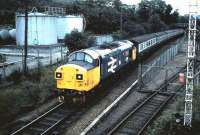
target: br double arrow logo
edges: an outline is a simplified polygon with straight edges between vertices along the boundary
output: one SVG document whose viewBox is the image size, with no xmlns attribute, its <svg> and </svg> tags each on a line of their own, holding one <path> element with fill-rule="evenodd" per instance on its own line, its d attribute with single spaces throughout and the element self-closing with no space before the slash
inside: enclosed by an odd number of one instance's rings
<svg viewBox="0 0 200 135">
<path fill-rule="evenodd" d="M 117 59 L 116 59 L 112 57 L 110 57 L 110 61 L 108 63 L 108 68 L 109 66 L 108 71 L 109 72 L 115 73 L 115 70 L 117 67 L 116 63 L 117 65 Z"/>
</svg>

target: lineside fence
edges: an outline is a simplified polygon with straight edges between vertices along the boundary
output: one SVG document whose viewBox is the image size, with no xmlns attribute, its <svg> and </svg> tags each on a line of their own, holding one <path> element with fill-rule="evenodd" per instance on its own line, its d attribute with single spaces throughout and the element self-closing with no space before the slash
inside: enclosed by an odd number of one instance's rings
<svg viewBox="0 0 200 135">
<path fill-rule="evenodd" d="M 38 46 L 40 47 L 34 46 L 28 48 L 27 66 L 28 70 L 33 69 L 40 69 L 44 66 L 54 65 L 55 64 L 64 63 L 67 61 L 68 49 L 62 45 L 54 45 L 50 46 Z M 6 56 L 6 61 L 2 63 L 0 63 L 0 78 L 2 79 L 8 76 L 14 72 L 15 71 L 23 72 L 24 58 L 24 48 L 22 47 L 14 47 L 16 48 L 11 47 L 7 46 L 9 47 L 0 48 L 0 50 L 1 54 L 5 54 Z"/>
<path fill-rule="evenodd" d="M 138 75 L 139 84 L 138 82 L 139 88 L 140 90 L 144 89 L 148 89 L 150 87 L 155 90 L 158 86 L 159 88 L 160 81 L 164 81 L 168 79 L 170 77 L 169 74 L 169 73 L 173 73 L 178 72 L 173 69 L 174 68 L 167 67 L 169 68 L 164 67 L 167 63 L 175 58 L 175 57 L 179 52 L 180 44 L 173 46 L 164 51 L 161 55 L 157 57 L 152 61 L 146 64 L 142 64 L 140 63 Z M 143 77 L 140 75 L 147 71 L 148 69 L 149 70 Z M 147 86 L 144 84 L 150 84 L 151 81 L 152 86 Z M 157 76 L 160 74 L 161 74 L 161 76 Z M 176 67 L 179 68 L 183 68 L 181 67 Z M 151 67 L 153 68 L 148 68 Z"/>
</svg>

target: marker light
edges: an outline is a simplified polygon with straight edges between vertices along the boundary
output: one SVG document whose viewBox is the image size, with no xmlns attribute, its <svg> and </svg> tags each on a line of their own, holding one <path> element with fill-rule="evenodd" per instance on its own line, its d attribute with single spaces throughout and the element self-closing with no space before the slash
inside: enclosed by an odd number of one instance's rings
<svg viewBox="0 0 200 135">
<path fill-rule="evenodd" d="M 83 75 L 81 74 L 77 74 L 76 77 L 77 80 L 83 80 Z"/>
<path fill-rule="evenodd" d="M 62 78 L 62 73 L 56 73 L 56 78 Z"/>
</svg>

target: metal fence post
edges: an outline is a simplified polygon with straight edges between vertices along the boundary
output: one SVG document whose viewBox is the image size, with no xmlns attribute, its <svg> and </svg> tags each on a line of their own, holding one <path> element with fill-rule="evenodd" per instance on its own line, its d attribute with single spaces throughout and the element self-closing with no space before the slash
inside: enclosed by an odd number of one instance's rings
<svg viewBox="0 0 200 135">
<path fill-rule="evenodd" d="M 40 71 L 40 60 L 39 56 L 40 58 L 39 53 L 39 49 L 37 47 L 37 63 L 38 67 L 37 65 L 38 69 L 38 75 Z"/>
<path fill-rule="evenodd" d="M 52 65 L 52 46 L 50 46 L 50 65 Z"/>
<path fill-rule="evenodd" d="M 165 71 L 165 87 L 164 91 L 167 91 L 167 89 L 168 83 L 167 85 L 168 81 L 168 69 L 164 69 Z"/>
<path fill-rule="evenodd" d="M 21 49 L 22 53 L 21 51 L 21 62 L 22 60 L 21 65 L 21 71 L 23 71 L 24 60 L 23 56 L 24 58 L 23 54 L 24 56 L 23 46 Z"/>
<path fill-rule="evenodd" d="M 196 79 L 196 84 L 198 88 L 199 86 L 200 74 L 197 75 L 195 81 Z M 198 73 L 200 70 L 200 68 L 198 68 L 197 71 Z"/>
<path fill-rule="evenodd" d="M 63 60 L 63 49 L 62 51 L 63 47 L 62 49 L 62 43 L 61 46 L 61 64 Z"/>
<path fill-rule="evenodd" d="M 5 66 L 5 62 L 3 62 L 3 78 L 7 77 L 6 76 Z"/>
<path fill-rule="evenodd" d="M 140 91 L 142 87 L 142 65 L 141 60 L 139 60 L 138 69 L 138 85 Z"/>
</svg>

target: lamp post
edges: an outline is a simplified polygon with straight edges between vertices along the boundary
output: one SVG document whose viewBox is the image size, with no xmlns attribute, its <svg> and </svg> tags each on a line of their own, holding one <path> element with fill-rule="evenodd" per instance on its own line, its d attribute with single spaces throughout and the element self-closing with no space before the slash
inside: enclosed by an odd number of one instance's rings
<svg viewBox="0 0 200 135">
<path fill-rule="evenodd" d="M 123 25 L 123 18 L 122 9 L 122 5 L 120 8 L 120 33 L 124 32 L 123 31 L 123 27 L 122 29 Z"/>
<path fill-rule="evenodd" d="M 123 31 L 123 9 L 127 9 L 134 8 L 136 7 L 133 5 L 128 5 L 124 4 L 120 6 L 120 33 L 124 32 Z"/>
</svg>

